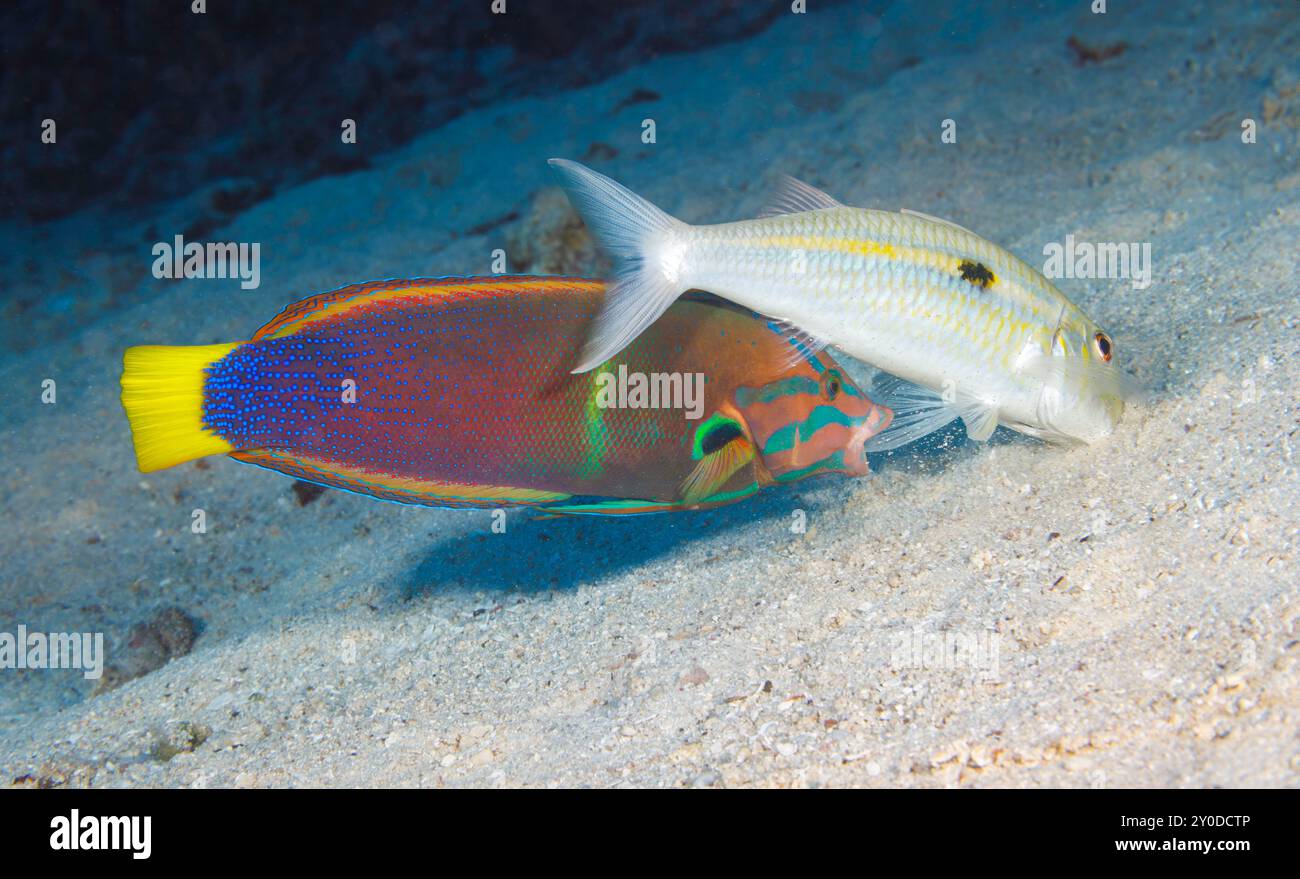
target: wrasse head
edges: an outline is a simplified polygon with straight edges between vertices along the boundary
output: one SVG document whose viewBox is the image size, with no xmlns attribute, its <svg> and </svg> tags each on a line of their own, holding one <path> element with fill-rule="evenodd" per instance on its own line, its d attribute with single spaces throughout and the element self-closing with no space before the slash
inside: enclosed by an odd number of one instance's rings
<svg viewBox="0 0 1300 879">
<path fill-rule="evenodd" d="M 860 477 L 868 472 L 864 442 L 887 427 L 894 414 L 887 408 L 877 404 L 824 352 L 798 364 L 783 377 L 759 387 L 741 387 L 736 392 L 735 405 L 746 424 L 762 464 L 775 482 L 790 482 L 821 473 L 841 473 Z"/>
</svg>

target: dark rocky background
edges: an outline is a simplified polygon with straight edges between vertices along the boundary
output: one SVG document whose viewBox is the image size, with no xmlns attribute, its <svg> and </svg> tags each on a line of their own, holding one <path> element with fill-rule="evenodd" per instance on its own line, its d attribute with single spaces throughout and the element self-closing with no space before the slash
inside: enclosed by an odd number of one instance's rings
<svg viewBox="0 0 1300 879">
<path fill-rule="evenodd" d="M 0 216 L 37 221 L 61 216 L 95 202 L 116 210 L 182 196 L 220 178 L 238 182 L 222 188 L 217 212 L 236 213 L 280 187 L 365 165 L 365 159 L 439 126 L 470 108 L 504 98 L 543 94 L 598 80 L 658 54 L 692 50 L 757 33 L 789 9 L 786 0 L 508 0 L 506 15 L 491 15 L 490 0 L 350 0 L 322 3 L 210 0 L 205 15 L 192 14 L 189 1 L 147 2 L 9 0 L 0 11 L 0 113 L 6 134 L 0 145 Z M 344 149 L 339 137 L 342 118 L 356 119 L 364 151 Z M 49 117 L 58 125 L 58 150 L 40 143 L 40 120 Z"/>
</svg>

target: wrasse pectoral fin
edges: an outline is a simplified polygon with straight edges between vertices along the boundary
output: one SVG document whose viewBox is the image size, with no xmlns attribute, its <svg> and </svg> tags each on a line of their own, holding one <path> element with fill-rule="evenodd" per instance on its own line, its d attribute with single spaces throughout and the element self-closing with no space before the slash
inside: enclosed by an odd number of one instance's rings
<svg viewBox="0 0 1300 879">
<path fill-rule="evenodd" d="M 755 458 L 755 448 L 743 434 L 738 434 L 704 456 L 683 482 L 680 489 L 683 504 L 688 506 L 702 502 L 721 490 L 737 471 Z"/>
<path fill-rule="evenodd" d="M 561 159 L 550 159 L 549 164 L 556 169 L 570 198 L 600 243 L 618 262 L 617 278 L 607 290 L 603 308 L 596 318 L 574 374 L 590 371 L 618 353 L 659 318 L 685 289 L 676 279 L 669 279 L 664 272 L 663 247 L 668 244 L 672 231 L 683 224 L 616 182 L 578 163 Z"/>
<path fill-rule="evenodd" d="M 819 189 L 788 175 L 782 175 L 770 202 L 758 216 L 760 218 L 785 214 L 819 210 L 843 206 L 841 202 Z"/>
</svg>

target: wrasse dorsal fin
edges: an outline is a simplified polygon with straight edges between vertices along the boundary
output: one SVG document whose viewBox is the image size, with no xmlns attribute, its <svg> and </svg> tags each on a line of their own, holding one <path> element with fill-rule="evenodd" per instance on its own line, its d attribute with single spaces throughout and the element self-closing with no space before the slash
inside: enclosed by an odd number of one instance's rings
<svg viewBox="0 0 1300 879">
<path fill-rule="evenodd" d="M 804 360 L 811 360 L 828 346 L 828 342 L 784 319 L 772 319 L 768 324 L 769 328 L 786 340 L 789 345 L 788 352 L 784 356 L 782 365 L 789 369 Z"/>
<path fill-rule="evenodd" d="M 294 335 L 315 324 L 341 319 L 353 309 L 361 309 L 377 303 L 404 299 L 432 304 L 445 303 L 449 305 L 473 299 L 521 293 L 544 294 L 562 290 L 595 290 L 604 287 L 599 280 L 561 276 L 493 275 L 489 276 L 457 276 L 434 278 L 382 279 L 353 284 L 310 296 L 290 304 L 252 336 L 254 341 Z"/>
<path fill-rule="evenodd" d="M 935 216 L 903 207 L 900 211 L 901 214 L 913 216 L 949 227 L 973 235 L 977 234 L 970 230 L 951 221 Z"/>
<path fill-rule="evenodd" d="M 761 218 L 786 214 L 813 211 L 844 206 L 840 202 L 823 191 L 789 175 L 782 175 L 769 202 L 758 216 Z"/>
</svg>

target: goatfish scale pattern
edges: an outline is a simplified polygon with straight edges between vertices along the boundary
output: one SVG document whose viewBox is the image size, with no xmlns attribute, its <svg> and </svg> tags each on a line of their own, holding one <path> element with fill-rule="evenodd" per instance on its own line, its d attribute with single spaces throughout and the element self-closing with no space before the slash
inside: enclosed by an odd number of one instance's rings
<svg viewBox="0 0 1300 879">
<path fill-rule="evenodd" d="M 875 405 L 825 354 L 790 361 L 788 341 L 752 313 L 712 297 L 688 296 L 669 309 L 641 339 L 599 370 L 577 377 L 570 370 L 604 294 L 603 283 L 579 278 L 499 277 L 389 280 L 353 285 L 292 304 L 248 341 L 221 346 L 132 348 L 126 354 L 122 393 L 142 470 L 158 469 L 200 455 L 221 453 L 305 480 L 399 502 L 448 507 L 530 506 L 556 513 L 628 514 L 713 506 L 741 499 L 768 485 L 820 472 L 865 473 L 864 442 L 889 423 L 889 410 Z M 771 439 L 793 423 L 800 441 L 792 451 Z"/>
<path fill-rule="evenodd" d="M 951 222 L 909 211 L 894 212 L 848 207 L 806 184 L 788 179 L 768 216 L 737 222 L 692 227 L 673 218 L 610 179 L 573 162 L 552 159 L 580 212 L 621 266 L 579 365 L 583 370 L 634 338 L 643 325 L 685 289 L 700 288 L 782 320 L 785 330 L 808 352 L 833 344 L 913 387 L 890 403 L 900 415 L 894 429 L 872 441 L 871 450 L 890 449 L 961 417 L 971 438 L 985 440 L 999 423 L 1045 439 L 1092 442 L 1110 433 L 1122 413 L 1127 384 L 1113 362 L 1114 342 L 1040 272 L 999 246 Z"/>
</svg>

